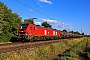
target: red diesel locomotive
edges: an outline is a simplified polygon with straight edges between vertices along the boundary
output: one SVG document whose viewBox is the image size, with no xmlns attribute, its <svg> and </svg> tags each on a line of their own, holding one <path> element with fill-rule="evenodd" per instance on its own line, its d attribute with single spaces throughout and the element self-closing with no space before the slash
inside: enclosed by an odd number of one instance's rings
<svg viewBox="0 0 90 60">
<path fill-rule="evenodd" d="M 60 30 L 53 29 L 44 27 L 39 26 L 41 25 L 29 24 L 22 24 L 20 29 L 18 31 L 18 40 L 19 40 L 23 41 L 21 40 L 26 41 L 31 41 L 42 40 L 55 39 L 59 39 L 60 37 Z"/>
</svg>

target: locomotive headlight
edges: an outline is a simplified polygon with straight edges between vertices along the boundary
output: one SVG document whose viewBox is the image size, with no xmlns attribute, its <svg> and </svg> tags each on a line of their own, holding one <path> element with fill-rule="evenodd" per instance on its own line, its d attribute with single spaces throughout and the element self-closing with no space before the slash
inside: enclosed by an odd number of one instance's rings
<svg viewBox="0 0 90 60">
<path fill-rule="evenodd" d="M 26 32 L 25 35 L 28 35 Z"/>
</svg>

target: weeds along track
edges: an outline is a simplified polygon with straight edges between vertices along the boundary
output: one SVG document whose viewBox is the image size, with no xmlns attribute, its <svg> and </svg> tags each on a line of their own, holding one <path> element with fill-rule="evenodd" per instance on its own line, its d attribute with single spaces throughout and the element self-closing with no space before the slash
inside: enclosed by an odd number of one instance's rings
<svg viewBox="0 0 90 60">
<path fill-rule="evenodd" d="M 44 41 L 32 42 L 27 42 L 23 43 L 19 42 L 10 43 L 0 44 L 0 54 L 1 54 L 13 51 L 16 52 L 24 49 L 28 49 L 29 47 L 29 49 L 34 48 L 36 48 L 42 45 L 49 45 L 53 43 L 57 43 L 65 40 L 74 40 L 76 38 L 69 38 L 71 39 L 66 39 L 54 40 Z"/>
<path fill-rule="evenodd" d="M 83 51 L 83 49 L 86 45 L 87 41 L 88 40 L 84 39 L 83 40 L 70 48 L 60 54 L 58 54 L 58 58 L 54 58 L 53 60 L 64 60 L 62 59 L 66 60 L 64 59 L 68 60 L 66 59 L 70 60 L 68 59 L 73 60 L 83 60 L 85 58 L 82 59 L 78 57 L 82 57 L 80 55 Z M 84 54 L 84 56 L 85 56 L 85 55 Z"/>
</svg>

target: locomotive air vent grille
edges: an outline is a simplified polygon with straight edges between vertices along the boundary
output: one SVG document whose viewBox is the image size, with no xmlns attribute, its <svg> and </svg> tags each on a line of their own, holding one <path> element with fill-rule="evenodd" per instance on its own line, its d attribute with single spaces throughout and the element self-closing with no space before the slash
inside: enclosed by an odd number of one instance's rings
<svg viewBox="0 0 90 60">
<path fill-rule="evenodd" d="M 25 32 L 20 32 L 20 34 L 25 34 Z"/>
</svg>

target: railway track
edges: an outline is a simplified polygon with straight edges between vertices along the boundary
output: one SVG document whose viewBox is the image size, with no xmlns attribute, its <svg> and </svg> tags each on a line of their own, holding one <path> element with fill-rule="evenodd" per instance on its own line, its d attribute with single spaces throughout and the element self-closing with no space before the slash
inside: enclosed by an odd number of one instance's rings
<svg viewBox="0 0 90 60">
<path fill-rule="evenodd" d="M 27 49 L 30 48 L 28 49 L 36 48 L 42 45 L 49 45 L 53 43 L 57 43 L 68 39 L 61 39 L 59 40 L 54 40 L 44 41 L 32 42 L 24 42 L 26 43 L 16 42 L 12 43 L 0 44 L 0 54 L 2 54 L 13 51 L 15 52 L 19 51 L 18 52 L 21 50 Z M 68 40 L 72 40 L 76 38 L 71 38 Z"/>
</svg>

